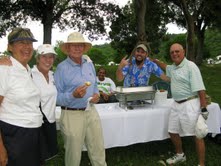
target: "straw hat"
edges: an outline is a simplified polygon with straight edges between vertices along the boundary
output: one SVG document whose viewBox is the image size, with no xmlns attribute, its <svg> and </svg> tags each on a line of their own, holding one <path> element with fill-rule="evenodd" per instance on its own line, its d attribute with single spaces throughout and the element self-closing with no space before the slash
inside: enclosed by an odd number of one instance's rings
<svg viewBox="0 0 221 166">
<path fill-rule="evenodd" d="M 86 41 L 81 33 L 77 32 L 74 32 L 70 34 L 67 39 L 67 42 L 62 43 L 60 46 L 61 51 L 65 53 L 66 54 L 68 54 L 67 49 L 68 44 L 85 44 L 85 47 L 83 53 L 87 52 L 91 47 L 92 45 L 91 43 Z"/>
<path fill-rule="evenodd" d="M 37 57 L 41 55 L 50 54 L 52 54 L 57 55 L 57 54 L 54 49 L 52 45 L 48 44 L 42 44 L 44 45 L 40 45 L 37 49 L 35 57 Z"/>
</svg>

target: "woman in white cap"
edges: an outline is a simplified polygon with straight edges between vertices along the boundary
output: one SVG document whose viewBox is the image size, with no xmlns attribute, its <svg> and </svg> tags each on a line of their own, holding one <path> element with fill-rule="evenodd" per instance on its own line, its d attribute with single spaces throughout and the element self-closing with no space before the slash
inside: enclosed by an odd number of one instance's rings
<svg viewBox="0 0 221 166">
<path fill-rule="evenodd" d="M 86 41 L 81 33 L 77 32 L 72 32 L 68 37 L 67 42 L 60 45 L 61 50 L 68 56 L 65 60 L 58 65 L 54 76 L 57 89 L 58 93 L 57 101 L 57 105 L 60 105 L 62 108 L 60 121 L 60 125 L 61 131 L 64 137 L 65 157 L 65 166 L 79 166 L 81 158 L 81 153 L 84 143 L 87 148 L 89 156 L 92 166 L 106 166 L 105 157 L 105 153 L 103 141 L 103 137 L 100 119 L 98 114 L 93 104 L 99 102 L 99 92 L 97 87 L 96 78 L 96 74 L 95 69 L 93 63 L 89 61 L 83 57 L 83 53 L 85 53 L 92 47 L 91 43 Z M 87 102 L 90 102 L 91 107 L 86 107 L 90 104 Z"/>
<path fill-rule="evenodd" d="M 55 156 L 58 152 L 57 143 L 57 139 L 56 122 L 55 115 L 56 105 L 57 91 L 55 85 L 53 76 L 53 72 L 50 70 L 52 67 L 54 63 L 54 61 L 56 57 L 56 53 L 54 50 L 53 46 L 49 44 L 43 44 L 38 47 L 36 53 L 35 58 L 36 56 L 36 65 L 33 66 L 32 71 L 32 76 L 33 80 L 39 89 L 41 93 L 40 100 L 40 111 L 42 112 L 43 116 L 43 120 L 42 129 L 45 142 L 44 146 L 41 148 L 43 149 L 42 154 L 42 161 L 50 159 Z"/>
<path fill-rule="evenodd" d="M 42 115 L 39 109 L 40 96 L 40 92 L 34 83 L 31 77 L 31 71 L 28 63 L 32 57 L 34 49 L 33 48 L 33 42 L 37 41 L 34 37 L 30 30 L 26 28 L 15 28 L 8 36 L 8 50 L 11 54 L 10 59 L 13 65 L 9 66 L 0 66 L 0 127 L 0 166 L 40 166 L 40 134 L 42 122 Z"/>
</svg>

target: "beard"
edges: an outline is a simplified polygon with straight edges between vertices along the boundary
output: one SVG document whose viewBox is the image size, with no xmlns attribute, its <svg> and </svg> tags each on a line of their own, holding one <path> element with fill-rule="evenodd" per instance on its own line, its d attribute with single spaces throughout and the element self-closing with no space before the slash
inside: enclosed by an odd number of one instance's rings
<svg viewBox="0 0 221 166">
<path fill-rule="evenodd" d="M 135 61 L 138 66 L 145 61 L 143 60 L 145 59 L 139 60 L 136 59 Z"/>
</svg>

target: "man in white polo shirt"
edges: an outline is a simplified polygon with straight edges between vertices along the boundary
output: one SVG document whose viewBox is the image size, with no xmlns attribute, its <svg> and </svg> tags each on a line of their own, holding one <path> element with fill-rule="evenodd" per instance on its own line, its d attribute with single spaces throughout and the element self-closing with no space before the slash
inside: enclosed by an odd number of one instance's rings
<svg viewBox="0 0 221 166">
<path fill-rule="evenodd" d="M 171 89 L 172 95 L 175 101 L 172 105 L 171 112 L 169 118 L 169 124 L 168 131 L 172 141 L 175 147 L 176 153 L 174 156 L 165 161 L 169 164 L 174 164 L 186 161 L 186 157 L 183 151 L 182 145 L 182 141 L 180 135 L 181 132 L 185 135 L 195 135 L 195 130 L 196 122 L 201 112 L 205 119 L 207 119 L 208 113 L 206 107 L 207 106 L 205 98 L 205 89 L 201 74 L 199 69 L 194 63 L 190 61 L 185 58 L 185 52 L 183 48 L 180 44 L 176 43 L 170 47 L 170 54 L 171 58 L 174 63 L 171 65 L 167 65 L 157 60 L 154 60 L 160 67 L 166 69 L 166 75 L 170 78 L 171 84 Z M 196 149 L 198 156 L 200 166 L 204 166 L 205 162 L 205 147 L 204 140 L 200 138 L 195 137 Z"/>
</svg>

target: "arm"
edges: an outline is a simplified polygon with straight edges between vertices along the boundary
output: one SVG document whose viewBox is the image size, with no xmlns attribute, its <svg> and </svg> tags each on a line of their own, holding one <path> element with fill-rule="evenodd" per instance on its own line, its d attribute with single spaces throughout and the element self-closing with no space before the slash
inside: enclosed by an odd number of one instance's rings
<svg viewBox="0 0 221 166">
<path fill-rule="evenodd" d="M 1 128 L 0 131 L 0 166 L 6 166 L 8 159 L 7 152 L 4 145 L 2 138 L 1 132 Z M 0 106 L 2 102 L 4 97 L 2 96 L 0 96 Z"/>
<path fill-rule="evenodd" d="M 206 99 L 206 95 L 205 90 L 200 90 L 202 91 L 198 91 L 198 93 L 200 100 L 200 107 L 202 108 L 206 108 L 207 106 Z"/>
<path fill-rule="evenodd" d="M 118 67 L 116 72 L 116 76 L 118 81 L 122 81 L 124 78 L 124 76 L 122 72 L 123 67 L 129 64 L 129 63 L 126 59 L 127 56 L 125 56 L 121 61 Z"/>
<path fill-rule="evenodd" d="M 164 62 L 157 60 L 159 59 L 154 59 L 153 62 L 157 64 L 161 69 L 166 70 L 167 64 L 163 63 Z"/>
</svg>

